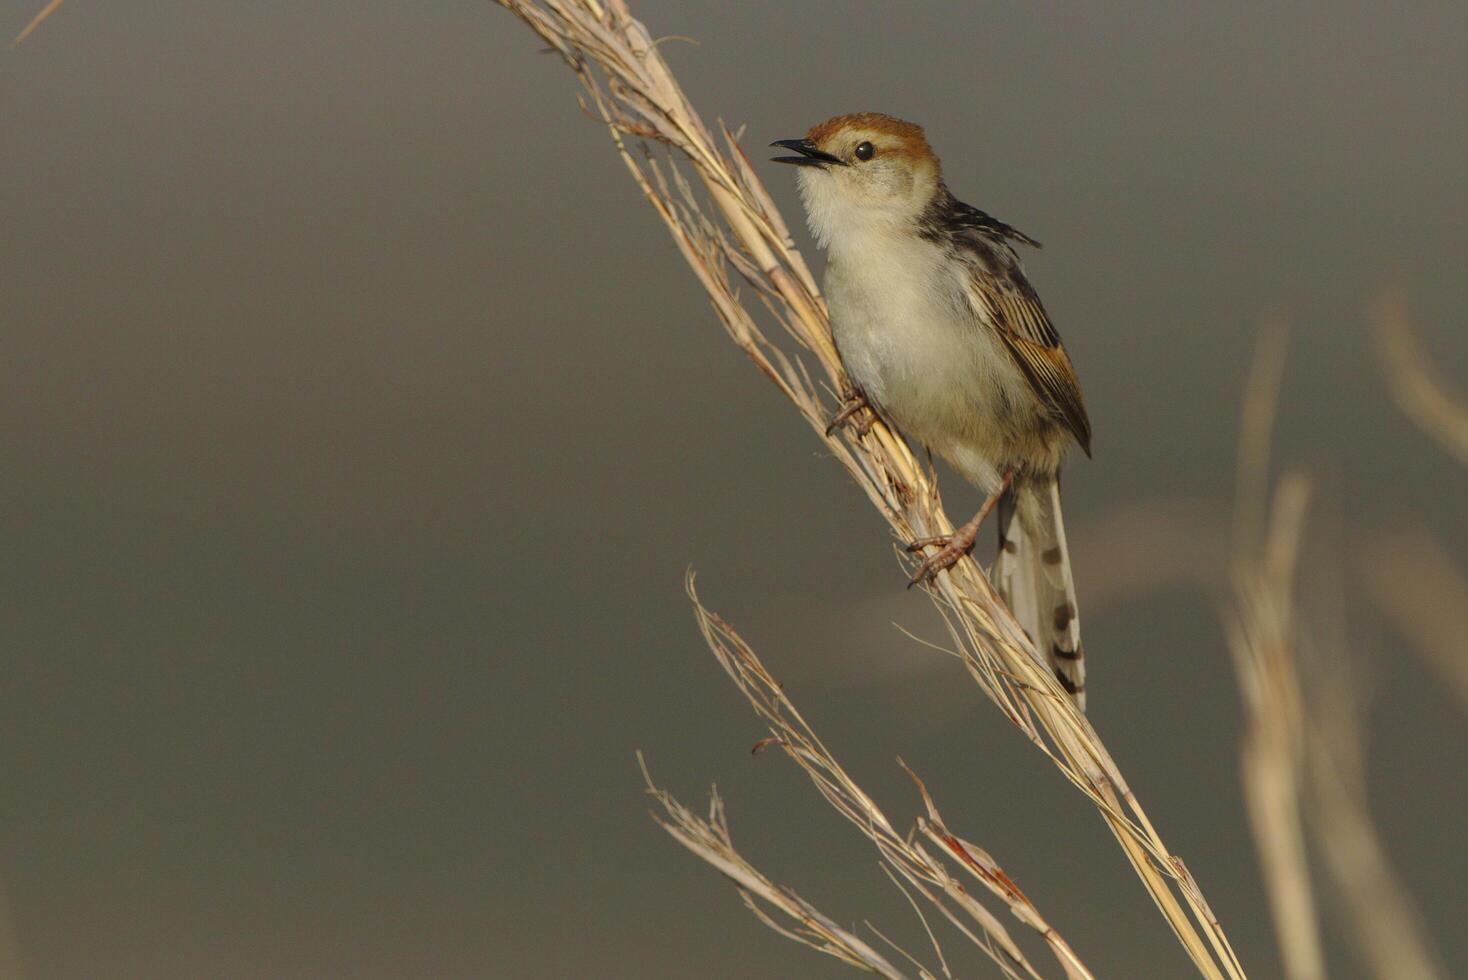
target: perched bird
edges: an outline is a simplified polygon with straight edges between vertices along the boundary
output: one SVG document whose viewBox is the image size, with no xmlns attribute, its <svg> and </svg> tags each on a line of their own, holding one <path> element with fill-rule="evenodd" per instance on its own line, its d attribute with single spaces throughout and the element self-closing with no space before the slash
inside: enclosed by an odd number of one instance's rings
<svg viewBox="0 0 1468 980">
<path fill-rule="evenodd" d="M 834 339 L 855 391 L 833 425 L 868 406 L 944 458 L 989 496 L 977 515 L 950 536 L 913 542 L 909 551 L 928 551 L 912 582 L 917 583 L 951 566 L 971 549 L 983 520 L 997 504 L 1000 549 L 993 571 L 995 584 L 1075 702 L 1084 709 L 1084 668 L 1076 599 L 1060 506 L 1058 474 L 1071 439 L 1090 455 L 1091 429 L 1078 380 L 1059 336 L 1022 269 L 1014 246 L 1039 243 L 984 212 L 958 201 L 944 183 L 939 162 L 920 127 L 881 113 L 836 116 L 811 128 L 805 137 L 772 143 L 795 153 L 774 160 L 799 166 L 798 183 L 812 233 L 828 254 L 825 285 Z"/>
</svg>

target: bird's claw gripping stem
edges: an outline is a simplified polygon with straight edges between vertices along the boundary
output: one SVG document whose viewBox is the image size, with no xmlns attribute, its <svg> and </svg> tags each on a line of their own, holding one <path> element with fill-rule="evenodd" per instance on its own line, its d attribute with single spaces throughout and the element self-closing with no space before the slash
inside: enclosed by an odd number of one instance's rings
<svg viewBox="0 0 1468 980">
<path fill-rule="evenodd" d="M 939 550 L 923 559 L 908 583 L 908 588 L 933 578 L 940 572 L 953 567 L 973 546 L 977 536 L 979 522 L 971 521 L 951 534 L 921 539 L 906 546 L 909 552 L 918 553 L 929 547 L 937 546 Z"/>
<path fill-rule="evenodd" d="M 853 427 L 858 437 L 866 435 L 875 423 L 876 416 L 865 396 L 860 391 L 851 391 L 846 393 L 839 409 L 830 421 L 825 431 L 826 436 L 831 436 L 836 430 L 854 419 Z"/>
<path fill-rule="evenodd" d="M 982 524 L 1012 483 L 1014 471 L 1007 471 L 998 489 L 988 497 L 973 518 L 949 535 L 940 535 L 916 540 L 907 545 L 906 550 L 912 553 L 919 553 L 929 547 L 937 546 L 940 550 L 922 560 L 908 584 L 908 589 L 921 582 L 930 580 L 940 572 L 950 568 L 972 549 Z"/>
</svg>

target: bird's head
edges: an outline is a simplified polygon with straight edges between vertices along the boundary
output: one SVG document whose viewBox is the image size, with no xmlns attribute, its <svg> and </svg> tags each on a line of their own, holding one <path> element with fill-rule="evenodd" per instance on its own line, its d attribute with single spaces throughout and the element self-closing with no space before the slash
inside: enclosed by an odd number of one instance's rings
<svg viewBox="0 0 1468 980">
<path fill-rule="evenodd" d="M 811 128 L 803 139 L 780 140 L 770 145 L 795 151 L 796 155 L 775 157 L 774 161 L 799 166 L 798 183 L 813 235 L 824 245 L 848 235 L 914 222 L 942 189 L 940 165 L 919 126 L 881 113 L 857 113 L 833 117 Z"/>
</svg>

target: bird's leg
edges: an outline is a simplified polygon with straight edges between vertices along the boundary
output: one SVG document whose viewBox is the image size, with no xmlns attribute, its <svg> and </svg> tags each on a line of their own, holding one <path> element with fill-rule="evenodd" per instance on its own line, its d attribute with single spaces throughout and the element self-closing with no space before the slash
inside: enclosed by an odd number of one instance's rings
<svg viewBox="0 0 1468 980">
<path fill-rule="evenodd" d="M 973 547 L 981 526 L 1013 482 L 1013 470 L 1005 472 L 1001 485 L 985 501 L 973 518 L 950 534 L 916 540 L 906 547 L 908 552 L 920 552 L 929 547 L 937 546 L 939 550 L 923 560 L 909 582 L 909 588 L 925 580 L 930 580 L 939 572 L 952 567 Z"/>
<path fill-rule="evenodd" d="M 875 424 L 876 416 L 865 396 L 860 390 L 852 388 L 843 392 L 843 399 L 838 411 L 831 419 L 824 433 L 829 437 L 840 427 L 856 417 L 855 428 L 857 436 L 864 436 Z"/>
</svg>

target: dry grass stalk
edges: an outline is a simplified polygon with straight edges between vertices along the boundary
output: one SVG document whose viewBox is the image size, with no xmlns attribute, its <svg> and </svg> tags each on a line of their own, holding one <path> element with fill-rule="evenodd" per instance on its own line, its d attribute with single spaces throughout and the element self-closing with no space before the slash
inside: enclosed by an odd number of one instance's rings
<svg viewBox="0 0 1468 980">
<path fill-rule="evenodd" d="M 1321 980 L 1326 973 L 1306 852 L 1301 803 L 1304 760 L 1305 707 L 1296 658 L 1295 574 L 1309 489 L 1308 480 L 1296 473 L 1281 482 L 1270 510 L 1266 511 L 1271 434 L 1285 360 L 1287 329 L 1280 319 L 1264 323 L 1245 396 L 1241 425 L 1235 554 L 1231 571 L 1236 607 L 1225 618 L 1244 710 L 1244 730 L 1241 759 L 1244 794 L 1286 976 L 1296 980 Z"/>
<path fill-rule="evenodd" d="M 63 0 L 50 0 L 39 10 L 13 40 L 11 44 L 12 49 L 17 47 L 23 42 L 53 13 L 61 6 Z"/>
<path fill-rule="evenodd" d="M 1311 727 L 1309 744 L 1312 752 L 1311 815 L 1327 868 L 1346 913 L 1361 958 L 1375 976 L 1397 980 L 1446 976 L 1409 895 L 1392 869 L 1369 813 L 1360 717 L 1350 688 L 1343 680 L 1324 697 Z M 1362 567 L 1368 590 L 1425 661 L 1446 681 L 1462 708 L 1468 706 L 1468 579 L 1430 534 L 1398 529 L 1369 538 Z M 1454 457 L 1468 465 L 1468 406 L 1450 394 L 1423 354 L 1400 294 L 1392 291 L 1379 299 L 1373 315 L 1379 354 L 1400 408 Z"/>
<path fill-rule="evenodd" d="M 756 748 L 778 745 L 809 777 L 828 802 L 874 843 L 884 864 L 990 956 L 1007 976 L 1040 977 L 1003 925 L 929 850 L 897 829 L 885 813 L 840 766 L 748 644 L 727 622 L 701 605 L 690 574 L 687 585 L 701 631 L 720 664 L 767 725 L 770 733 Z M 1092 976 L 1073 950 L 987 852 L 949 833 L 922 781 L 908 769 L 925 802 L 928 817 L 919 819 L 917 828 L 945 854 L 973 875 L 1023 923 L 1036 931 L 1049 946 L 1069 979 L 1083 980 Z"/>
<path fill-rule="evenodd" d="M 1296 623 L 1293 602 L 1295 568 L 1310 483 L 1296 473 L 1283 481 L 1278 491 L 1262 554 L 1239 561 L 1234 574 L 1237 609 L 1227 624 L 1244 706 L 1242 775 L 1245 797 L 1286 976 L 1296 980 L 1321 980 L 1326 973 L 1308 867 L 1300 799 L 1303 786 L 1305 707 L 1294 650 Z"/>
<path fill-rule="evenodd" d="M 1263 322 L 1249 379 L 1246 385 L 1241 418 L 1235 508 L 1235 561 L 1254 555 L 1261 544 L 1269 494 L 1269 464 L 1273 427 L 1285 364 L 1288 339 L 1288 322 L 1281 316 L 1271 316 Z"/>
<path fill-rule="evenodd" d="M 1281 954 L 1284 975 L 1294 980 L 1317 980 L 1326 976 L 1326 964 L 1318 928 L 1319 914 L 1312 888 L 1308 852 L 1318 851 L 1330 876 L 1331 890 L 1350 921 L 1347 929 L 1371 975 L 1389 980 L 1424 980 L 1444 976 L 1409 896 L 1396 877 L 1377 834 L 1367 800 L 1361 743 L 1363 729 L 1349 688 L 1346 649 L 1316 650 L 1317 630 L 1312 630 L 1295 607 L 1296 571 L 1310 487 L 1305 477 L 1294 473 L 1283 480 L 1276 493 L 1267 530 L 1257 553 L 1241 557 L 1235 568 L 1236 609 L 1229 621 L 1229 636 L 1244 702 L 1245 733 L 1242 751 L 1243 788 Z"/>
<path fill-rule="evenodd" d="M 695 815 L 665 791 L 654 784 L 640 753 L 639 758 L 648 791 L 661 806 L 663 814 L 653 813 L 654 820 L 676 840 L 734 882 L 748 907 L 763 923 L 784 936 L 863 970 L 894 980 L 905 980 L 906 976 L 867 943 L 826 916 L 791 890 L 770 880 L 743 858 L 733 846 L 722 801 L 716 792 L 711 796 L 709 816 L 706 820 Z M 756 899 L 761 900 L 793 921 L 794 929 L 783 925 L 769 915 Z M 935 975 L 920 965 L 919 977 L 929 978 Z"/>
<path fill-rule="evenodd" d="M 1344 632 L 1341 609 L 1328 618 L 1337 629 L 1311 629 L 1297 607 L 1297 573 L 1311 483 L 1299 472 L 1281 480 L 1269 509 L 1244 497 L 1266 494 L 1273 415 L 1284 365 L 1285 329 L 1275 320 L 1263 330 L 1246 398 L 1241 440 L 1239 522 L 1233 567 L 1234 607 L 1226 620 L 1244 707 L 1243 788 L 1279 946 L 1284 974 L 1292 980 L 1320 980 L 1328 974 L 1309 866 L 1307 842 L 1321 852 L 1363 958 L 1376 977 L 1424 980 L 1442 975 L 1408 896 L 1398 882 L 1376 834 L 1367 803 L 1361 747 L 1362 727 L 1352 701 L 1344 642 L 1327 651 L 1318 649 L 1318 636 Z M 1302 667 L 1302 654 L 1315 653 Z"/>
<path fill-rule="evenodd" d="M 816 284 L 768 194 L 729 129 L 719 126 L 717 139 L 688 102 L 647 31 L 620 0 L 498 0 L 562 55 L 586 89 L 592 110 L 606 124 L 624 162 L 706 290 L 729 335 L 794 404 L 818 438 L 862 488 L 902 542 L 949 532 L 954 528 L 942 509 L 932 475 L 896 432 L 879 423 L 865 434 L 823 435 L 830 411 L 802 359 L 790 357 L 765 336 L 731 278 L 736 274 L 795 341 L 810 354 L 828 392 L 847 389 Z M 1203 977 L 1239 977 L 1244 973 L 1223 931 L 1184 864 L 1169 852 L 1088 720 L 1075 709 L 975 562 L 967 559 L 939 577 L 929 591 L 943 613 L 965 667 L 997 706 L 1097 807 L 1180 942 Z M 660 142 L 693 169 L 708 192 L 718 217 L 710 216 L 678 173 L 634 154 L 624 140 L 629 136 Z"/>
<path fill-rule="evenodd" d="M 1076 980 L 1093 976 L 1065 940 L 1041 915 L 1038 910 L 988 852 L 956 836 L 949 831 L 922 781 L 903 764 L 917 786 L 925 804 L 927 816 L 918 818 L 917 827 L 933 843 L 957 856 L 959 863 L 997 897 L 1006 903 L 1015 917 L 1038 933 L 1050 948 L 1070 980 Z"/>
<path fill-rule="evenodd" d="M 1396 628 L 1410 641 L 1421 658 L 1442 678 L 1462 709 L 1468 711 L 1468 577 L 1433 537 L 1421 529 L 1398 528 L 1389 533 L 1382 532 L 1367 538 L 1360 567 L 1368 589 Z"/>
<path fill-rule="evenodd" d="M 1437 374 L 1424 352 L 1407 316 L 1405 299 L 1398 293 L 1390 291 L 1379 299 L 1373 311 L 1374 330 L 1379 354 L 1395 397 L 1401 410 L 1461 462 L 1468 466 L 1468 405 L 1453 394 Z"/>
<path fill-rule="evenodd" d="M 1307 819 L 1333 888 L 1332 892 L 1344 912 L 1357 954 L 1371 975 L 1385 980 L 1431 980 L 1447 976 L 1408 891 L 1399 881 L 1377 833 L 1367 798 L 1362 740 L 1363 726 L 1349 685 L 1342 679 L 1327 691 L 1312 695 L 1307 745 L 1308 768 Z M 1338 666 L 1340 650 L 1325 654 L 1337 666 L 1333 676 L 1344 677 Z"/>
<path fill-rule="evenodd" d="M 1420 654 L 1448 684 L 1463 707 L 1468 708 L 1468 577 L 1427 533 L 1402 529 L 1376 534 L 1367 541 L 1362 570 L 1373 597 Z M 1468 466 L 1468 405 L 1451 394 L 1430 365 L 1406 313 L 1406 303 L 1399 293 L 1389 292 L 1378 301 L 1373 317 L 1379 355 L 1400 409 L 1460 462 Z"/>
</svg>

